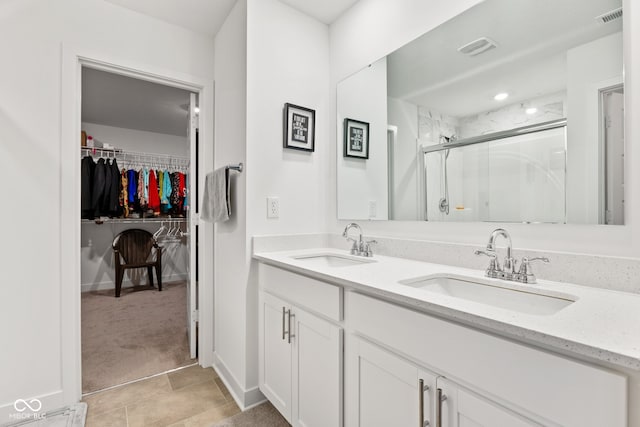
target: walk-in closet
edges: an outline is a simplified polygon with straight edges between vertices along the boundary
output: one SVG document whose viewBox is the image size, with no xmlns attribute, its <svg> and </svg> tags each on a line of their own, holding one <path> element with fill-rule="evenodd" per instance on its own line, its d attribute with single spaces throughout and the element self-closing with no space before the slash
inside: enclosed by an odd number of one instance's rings
<svg viewBox="0 0 640 427">
<path fill-rule="evenodd" d="M 79 137 L 78 151 L 81 167 L 81 293 L 82 392 L 86 394 L 196 363 L 197 351 L 195 314 L 197 309 L 196 225 L 191 222 L 191 213 L 197 200 L 197 96 L 189 91 L 90 68 L 82 69 L 82 98 L 81 111 L 82 133 Z"/>
</svg>

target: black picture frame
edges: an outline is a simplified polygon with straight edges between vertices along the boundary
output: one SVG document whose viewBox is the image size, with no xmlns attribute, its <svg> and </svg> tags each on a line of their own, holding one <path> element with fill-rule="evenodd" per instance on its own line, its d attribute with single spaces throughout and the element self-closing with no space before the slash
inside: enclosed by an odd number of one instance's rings
<svg viewBox="0 0 640 427">
<path fill-rule="evenodd" d="M 370 123 L 348 118 L 344 118 L 344 157 L 367 159 L 369 158 L 369 124 Z"/>
<path fill-rule="evenodd" d="M 313 152 L 315 149 L 315 110 L 288 103 L 285 103 L 283 111 L 283 147 L 291 149 Z"/>
</svg>

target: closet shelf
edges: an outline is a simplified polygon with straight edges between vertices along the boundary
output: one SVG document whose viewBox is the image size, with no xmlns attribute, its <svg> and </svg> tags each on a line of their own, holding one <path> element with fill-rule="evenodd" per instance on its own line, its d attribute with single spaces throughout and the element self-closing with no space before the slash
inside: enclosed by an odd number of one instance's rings
<svg viewBox="0 0 640 427">
<path fill-rule="evenodd" d="M 102 222 L 96 222 L 96 220 L 82 219 L 80 223 L 84 225 L 89 224 L 101 225 L 106 224 L 132 224 L 153 223 L 170 222 L 183 223 L 187 223 L 187 218 L 181 217 L 154 217 L 152 218 L 111 218 L 102 220 Z"/>
<path fill-rule="evenodd" d="M 181 169 L 188 168 L 190 164 L 190 159 L 186 157 L 167 154 L 162 154 L 143 152 L 130 151 L 117 148 L 110 149 L 86 147 L 80 147 L 81 151 L 81 157 L 88 156 L 109 159 L 115 158 L 120 164 L 132 166 L 137 165 L 159 167 L 173 169 Z"/>
</svg>

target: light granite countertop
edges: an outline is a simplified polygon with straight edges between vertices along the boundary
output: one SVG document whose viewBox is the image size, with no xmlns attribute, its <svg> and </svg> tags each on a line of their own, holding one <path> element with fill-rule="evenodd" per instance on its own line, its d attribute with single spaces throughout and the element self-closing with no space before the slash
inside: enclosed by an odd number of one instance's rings
<svg viewBox="0 0 640 427">
<path fill-rule="evenodd" d="M 331 248 L 313 248 L 311 249 L 254 253 L 254 258 L 264 263 L 401 304 L 426 313 L 520 341 L 533 344 L 565 354 L 574 355 L 586 360 L 604 361 L 610 364 L 640 371 L 640 295 L 543 280 L 534 285 L 527 285 L 484 277 L 483 271 L 378 255 L 371 258 L 353 257 L 347 251 Z M 442 274 L 453 276 L 464 276 L 478 282 L 523 291 L 571 299 L 575 301 L 554 314 L 528 314 L 446 295 L 402 284 L 401 280 Z M 374 261 L 355 265 L 341 266 L 324 266 L 299 257 L 319 254 L 327 254 Z"/>
</svg>

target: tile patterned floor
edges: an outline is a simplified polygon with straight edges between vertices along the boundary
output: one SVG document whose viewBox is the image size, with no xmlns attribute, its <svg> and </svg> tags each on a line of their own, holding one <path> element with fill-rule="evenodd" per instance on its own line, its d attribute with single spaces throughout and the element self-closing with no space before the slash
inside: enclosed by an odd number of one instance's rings
<svg viewBox="0 0 640 427">
<path fill-rule="evenodd" d="M 199 366 L 193 366 L 88 396 L 82 400 L 88 404 L 86 427 L 136 427 L 140 426 L 195 427 L 207 427 L 217 422 L 237 414 L 240 410 L 224 385 L 212 368 L 203 369 Z"/>
</svg>

